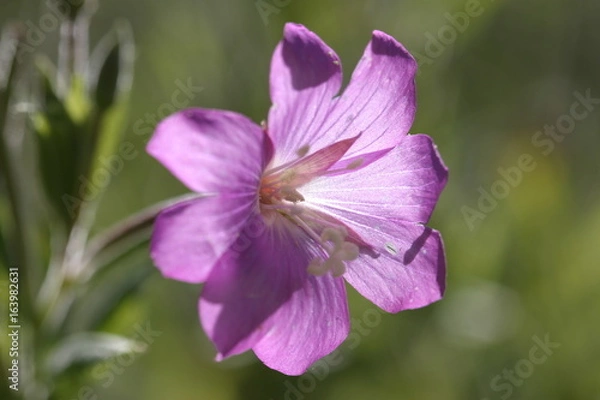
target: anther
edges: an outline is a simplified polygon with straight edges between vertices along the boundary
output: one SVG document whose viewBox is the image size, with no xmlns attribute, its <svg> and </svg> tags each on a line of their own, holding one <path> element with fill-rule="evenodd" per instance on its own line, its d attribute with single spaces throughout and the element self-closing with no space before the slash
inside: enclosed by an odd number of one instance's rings
<svg viewBox="0 0 600 400">
<path fill-rule="evenodd" d="M 309 152 L 310 148 L 311 147 L 307 144 L 299 148 L 296 152 L 296 153 L 298 156 L 299 157 L 303 157 Z"/>
<path fill-rule="evenodd" d="M 363 164 L 364 160 L 363 158 L 358 158 L 346 166 L 346 169 L 351 170 L 357 168 L 361 165 Z"/>
</svg>

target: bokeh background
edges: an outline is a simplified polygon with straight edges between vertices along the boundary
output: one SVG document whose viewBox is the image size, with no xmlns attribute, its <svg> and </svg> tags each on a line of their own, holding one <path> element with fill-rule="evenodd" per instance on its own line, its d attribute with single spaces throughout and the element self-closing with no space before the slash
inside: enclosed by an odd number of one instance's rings
<svg viewBox="0 0 600 400">
<path fill-rule="evenodd" d="M 212 346 L 199 325 L 196 306 L 201 287 L 162 279 L 142 248 L 125 261 L 148 274 L 138 290 L 126 299 L 121 311 L 103 326 L 104 331 L 133 335 L 140 324 L 158 332 L 146 352 L 100 378 L 90 372 L 87 380 L 60 382 L 67 389 L 89 384 L 96 399 L 208 399 L 212 400 L 257 399 L 600 399 L 600 156 L 600 105 L 597 101 L 561 141 L 553 140 L 553 151 L 534 143 L 538 131 L 566 120 L 578 93 L 600 99 L 600 3 L 596 0 L 482 0 L 478 2 L 462 0 L 393 1 L 273 0 L 169 0 L 102 0 L 90 28 L 93 44 L 120 18 L 132 24 L 137 50 L 128 128 L 122 140 L 132 142 L 139 153 L 113 180 L 102 202 L 94 230 L 98 231 L 144 207 L 187 190 L 143 151 L 151 129 L 135 130 L 135 121 L 167 111 L 179 80 L 203 87 L 187 105 L 235 110 L 261 122 L 269 108 L 268 77 L 270 57 L 287 21 L 300 22 L 321 36 L 341 57 L 347 81 L 374 29 L 385 31 L 401 41 L 421 62 L 417 79 L 418 111 L 412 131 L 432 135 L 450 171 L 450 181 L 429 224 L 443 233 L 448 261 L 448 284 L 445 299 L 424 309 L 375 317 L 374 306 L 350 290 L 352 316 L 359 322 L 368 319 L 370 326 L 358 333 L 360 342 L 343 345 L 336 365 L 298 377 L 288 377 L 266 368 L 250 353 L 216 364 Z M 489 191 L 502 177 L 497 169 L 516 167 L 522 154 L 529 154 L 536 164 L 486 213 L 477 208 L 481 190 Z M 49 8 L 37 0 L 7 0 L 0 2 L 0 23 L 18 19 L 35 23 Z M 539 364 L 530 363 L 531 349 L 546 336 L 558 346 Z M 466 11 L 478 10 L 460 30 L 453 27 L 447 15 Z M 37 49 L 56 59 L 57 32 L 51 33 Z M 502 373 L 517 368 L 513 382 Z"/>
</svg>

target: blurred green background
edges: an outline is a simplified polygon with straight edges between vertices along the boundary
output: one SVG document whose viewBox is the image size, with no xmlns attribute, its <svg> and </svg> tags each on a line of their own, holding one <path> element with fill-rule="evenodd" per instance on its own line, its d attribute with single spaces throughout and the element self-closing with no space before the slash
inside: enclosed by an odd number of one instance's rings
<svg viewBox="0 0 600 400">
<path fill-rule="evenodd" d="M 214 350 L 199 325 L 196 308 L 200 287 L 163 279 L 142 250 L 131 256 L 151 275 L 104 330 L 133 335 L 140 324 L 158 332 L 145 354 L 117 362 L 113 373 L 92 374 L 86 382 L 62 382 L 66 385 L 90 385 L 92 399 L 208 399 L 212 400 L 255 399 L 600 399 L 600 156 L 600 104 L 593 104 L 560 141 L 536 132 L 568 120 L 578 93 L 600 99 L 600 3 L 596 0 L 496 0 L 469 1 L 317 0 L 266 1 L 238 0 L 200 1 L 192 0 L 102 0 L 91 27 L 92 44 L 119 18 L 132 23 L 137 49 L 134 83 L 126 141 L 132 142 L 139 153 L 114 179 L 103 200 L 95 227 L 97 231 L 150 204 L 186 192 L 182 185 L 143 151 L 153 124 L 135 122 L 168 111 L 178 83 L 190 81 L 203 89 L 191 97 L 187 105 L 235 110 L 260 122 L 269 109 L 268 80 L 270 57 L 287 20 L 302 23 L 322 37 L 341 57 L 347 81 L 374 29 L 385 31 L 400 41 L 420 60 L 420 73 L 417 79 L 418 111 L 412 132 L 432 135 L 450 171 L 450 179 L 429 225 L 443 232 L 447 254 L 448 282 L 445 299 L 424 309 L 374 317 L 373 306 L 350 289 L 352 316 L 366 328 L 358 333 L 361 342 L 343 345 L 336 364 L 301 377 L 288 377 L 264 367 L 251 353 L 220 363 L 213 362 Z M 477 209 L 481 191 L 501 190 L 499 169 L 514 168 L 523 154 L 529 154 L 535 163 L 508 192 L 489 213 Z M 17 19 L 36 23 L 49 8 L 36 0 L 4 0 L 0 5 L 0 24 Z M 548 334 L 550 342 L 561 344 L 539 364 L 530 363 L 531 349 Z M 57 32 L 50 32 L 37 49 L 56 59 Z M 473 14 L 460 28 L 453 28 L 449 17 L 466 10 Z M 262 16 L 256 4 L 272 8 Z M 517 368 L 514 379 L 502 375 Z"/>
</svg>

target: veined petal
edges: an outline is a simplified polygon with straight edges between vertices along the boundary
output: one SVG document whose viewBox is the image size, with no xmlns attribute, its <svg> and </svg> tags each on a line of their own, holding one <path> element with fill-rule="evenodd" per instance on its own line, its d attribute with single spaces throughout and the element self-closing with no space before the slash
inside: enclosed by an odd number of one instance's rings
<svg viewBox="0 0 600 400">
<path fill-rule="evenodd" d="M 375 31 L 347 87 L 339 98 L 331 99 L 339 88 L 338 75 L 329 63 L 326 54 L 336 55 L 311 32 L 290 24 L 285 33 L 300 31 L 320 45 L 286 46 L 287 35 L 282 43 L 289 53 L 288 59 L 298 60 L 287 74 L 282 75 L 281 48 L 275 54 L 271 74 L 273 106 L 269 115 L 269 128 L 276 147 L 282 154 L 276 156 L 276 165 L 293 159 L 298 149 L 307 148 L 321 149 L 331 143 L 362 134 L 356 144 L 350 149 L 348 156 L 383 150 L 397 145 L 408 132 L 414 119 L 416 107 L 414 78 L 417 66 L 416 62 L 404 47 L 392 37 L 380 31 Z M 313 79 L 318 76 L 323 83 L 314 90 L 297 93 L 292 90 L 294 80 L 307 79 L 304 74 Z M 318 60 L 323 71 L 318 74 L 313 72 Z M 319 58 L 311 54 L 314 48 L 318 49 Z M 294 96 L 283 97 L 286 90 Z M 274 92 L 273 87 L 282 89 Z"/>
<path fill-rule="evenodd" d="M 413 122 L 416 109 L 415 86 L 414 79 L 417 67 L 416 62 L 407 50 L 391 36 L 379 31 L 374 31 L 372 38 L 353 73 L 349 84 L 335 104 L 328 118 L 315 134 L 313 145 L 318 148 L 324 143 L 337 141 L 361 133 L 361 137 L 349 151 L 348 156 L 385 149 L 396 146 L 408 132 Z"/>
<path fill-rule="evenodd" d="M 155 264 L 165 277 L 192 283 L 200 283 L 205 281 L 215 263 L 234 242 L 257 206 L 257 194 L 235 196 L 227 195 L 211 196 L 189 200 L 175 205 L 162 211 L 155 223 L 150 248 L 150 254 Z"/>
<path fill-rule="evenodd" d="M 313 246 L 302 230 L 281 216 L 277 216 L 275 221 L 270 224 L 265 223 L 243 229 L 241 235 L 246 237 L 247 241 L 231 247 L 216 264 L 203 289 L 199 306 L 201 321 L 205 331 L 216 347 L 220 357 L 227 357 L 248 350 L 273 329 L 278 320 L 271 318 L 306 285 L 309 276 L 306 269 L 310 261 L 322 251 Z M 295 329 L 291 326 L 278 326 L 277 329 Z"/>
<path fill-rule="evenodd" d="M 314 135 L 327 117 L 334 97 L 340 91 L 342 76 L 340 60 L 333 50 L 322 41 L 318 36 L 301 25 L 289 23 L 284 27 L 284 38 L 276 48 L 271 62 L 270 85 L 271 97 L 273 104 L 269 112 L 268 129 L 277 149 L 275 165 L 286 163 L 298 157 L 296 153 L 306 145 L 310 145 Z"/>
<path fill-rule="evenodd" d="M 423 307 L 442 298 L 445 288 L 445 259 L 442 239 L 438 232 L 422 225 L 406 222 L 374 219 L 363 216 L 348 220 L 343 217 L 339 218 L 358 233 L 365 241 L 369 243 L 378 255 L 361 254 L 358 259 L 347 263 L 347 269 L 344 278 L 362 295 L 384 310 L 393 313 L 408 309 L 413 309 Z"/>
<path fill-rule="evenodd" d="M 178 112 L 166 118 L 158 125 L 154 134 L 147 147 L 147 151 L 165 166 L 168 170 L 193 191 L 211 193 L 248 193 L 257 192 L 262 171 L 269 161 L 272 152 L 270 140 L 260 127 L 244 116 L 233 112 L 195 108 Z"/>
<path fill-rule="evenodd" d="M 293 296 L 272 316 L 273 328 L 252 348 L 257 356 L 267 366 L 288 375 L 299 375 L 305 372 L 313 363 L 335 350 L 348 336 L 350 325 L 348 308 L 344 283 L 341 277 L 335 278 L 329 274 L 320 277 L 310 276 L 301 290 L 294 292 Z"/>
<path fill-rule="evenodd" d="M 316 206 L 333 215 L 341 214 L 350 219 L 355 215 L 367 215 L 384 220 L 389 219 L 426 223 L 429 219 L 441 192 L 447 181 L 448 172 L 431 139 L 426 135 L 407 135 L 401 143 L 378 159 L 363 167 L 348 171 L 348 173 L 320 177 L 302 186 L 302 194 L 308 203 Z"/>
</svg>

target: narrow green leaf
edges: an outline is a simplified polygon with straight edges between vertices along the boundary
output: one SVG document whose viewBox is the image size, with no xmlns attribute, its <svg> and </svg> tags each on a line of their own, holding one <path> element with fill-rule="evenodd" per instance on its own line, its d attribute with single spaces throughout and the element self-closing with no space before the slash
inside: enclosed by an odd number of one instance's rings
<svg viewBox="0 0 600 400">
<path fill-rule="evenodd" d="M 75 195 L 74 190 L 78 178 L 77 157 L 79 153 L 81 126 L 75 122 L 63 102 L 56 93 L 53 82 L 54 68 L 51 62 L 45 58 L 39 58 L 36 64 L 38 75 L 40 79 L 40 87 L 39 91 L 41 106 L 40 110 L 32 115 L 32 126 L 38 140 L 39 163 L 41 170 L 42 181 L 48 197 L 59 215 L 67 225 L 71 224 L 75 215 L 75 209 L 69 206 L 67 198 Z"/>
<path fill-rule="evenodd" d="M 97 106 L 102 110 L 108 108 L 114 102 L 117 92 L 117 83 L 119 75 L 120 53 L 120 44 L 118 41 L 108 54 L 108 55 L 101 70 L 98 78 L 98 82 L 96 87 L 95 98 Z"/>
<path fill-rule="evenodd" d="M 45 366 L 50 373 L 54 376 L 58 376 L 70 367 L 85 365 L 104 360 L 123 354 L 130 353 L 141 353 L 145 351 L 147 347 L 145 343 L 121 336 L 107 333 L 89 332 L 83 332 L 74 334 L 63 339 L 58 343 L 48 355 L 46 359 Z"/>
<path fill-rule="evenodd" d="M 63 330 L 67 332 L 98 329 L 118 310 L 128 297 L 132 296 L 145 280 L 155 269 L 151 267 L 146 254 L 151 232 L 151 228 L 156 217 L 163 209 L 176 203 L 197 197 L 197 194 L 187 194 L 182 196 L 164 201 L 143 210 L 119 222 L 94 237 L 86 248 L 86 253 L 79 271 L 75 274 L 78 278 L 74 283 L 78 288 L 73 294 L 76 298 L 66 316 Z M 143 259 L 139 260 L 143 250 Z"/>
<path fill-rule="evenodd" d="M 108 320 L 116 313 L 128 304 L 128 299 L 133 298 L 147 278 L 156 271 L 151 265 L 143 251 L 147 246 L 149 240 L 147 239 L 134 248 L 130 248 L 130 252 L 113 261 L 110 268 L 104 269 L 104 273 L 96 275 L 90 281 L 85 284 L 85 289 L 67 317 L 64 331 L 73 332 L 84 330 L 94 330 L 103 328 Z"/>
<path fill-rule="evenodd" d="M 4 93 L 11 87 L 10 83 L 14 77 L 15 65 L 18 61 L 19 38 L 19 28 L 16 26 L 8 26 L 2 33 L 0 40 L 0 93 Z"/>
<path fill-rule="evenodd" d="M 96 105 L 101 112 L 110 107 L 119 100 L 119 97 L 128 93 L 131 87 L 135 49 L 131 27 L 128 23 L 123 21 L 116 24 L 112 31 L 105 36 L 97 47 L 92 57 L 92 61 L 90 66 L 92 73 L 92 83 L 94 94 L 94 98 Z"/>
<path fill-rule="evenodd" d="M 86 250 L 83 266 L 86 270 L 84 271 L 82 276 L 89 278 L 95 274 L 99 268 L 110 263 L 111 260 L 128 251 L 129 247 L 135 247 L 139 242 L 138 237 L 143 236 L 152 226 L 156 218 L 162 210 L 178 203 L 196 198 L 200 198 L 202 196 L 195 193 L 189 193 L 174 198 L 168 199 L 148 207 L 129 217 L 118 222 L 109 228 L 93 237 Z"/>
<path fill-rule="evenodd" d="M 91 87 L 93 105 L 91 114 L 87 122 L 86 131 L 81 153 L 83 155 L 79 168 L 82 172 L 85 182 L 80 185 L 80 190 L 88 191 L 90 205 L 97 203 L 101 195 L 118 172 L 104 166 L 115 152 L 124 132 L 128 109 L 133 70 L 134 48 L 131 29 L 128 23 L 123 22 L 116 25 L 114 29 L 102 39 L 91 58 L 89 87 Z"/>
</svg>

